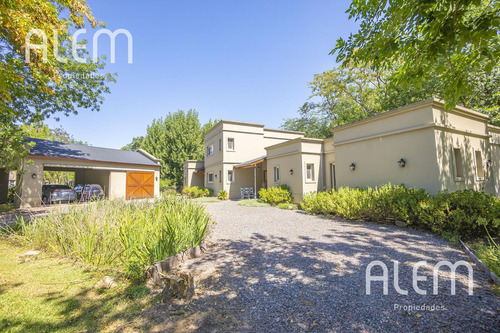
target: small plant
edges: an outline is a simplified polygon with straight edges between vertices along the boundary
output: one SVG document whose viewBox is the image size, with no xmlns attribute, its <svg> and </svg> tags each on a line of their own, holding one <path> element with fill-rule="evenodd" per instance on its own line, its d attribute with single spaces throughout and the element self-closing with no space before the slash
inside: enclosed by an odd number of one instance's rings
<svg viewBox="0 0 500 333">
<path fill-rule="evenodd" d="M 292 203 L 293 199 L 290 187 L 286 185 L 279 185 L 281 186 L 272 187 L 267 189 L 263 188 L 259 190 L 259 197 L 262 202 L 268 203 L 274 206 L 278 205 L 280 203 Z"/>
<path fill-rule="evenodd" d="M 228 191 L 222 190 L 218 193 L 217 197 L 218 199 L 223 200 L 228 200 L 229 198 L 229 196 L 227 192 Z"/>
<path fill-rule="evenodd" d="M 212 196 L 213 194 L 213 190 L 208 188 L 195 186 L 190 187 L 188 186 L 183 188 L 182 193 L 184 195 L 190 198 L 196 198 Z"/>
</svg>

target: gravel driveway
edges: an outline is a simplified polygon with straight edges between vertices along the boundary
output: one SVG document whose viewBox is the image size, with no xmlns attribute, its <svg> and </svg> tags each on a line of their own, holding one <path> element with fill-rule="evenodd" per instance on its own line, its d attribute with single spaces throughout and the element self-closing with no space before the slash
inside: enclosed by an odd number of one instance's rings
<svg viewBox="0 0 500 333">
<path fill-rule="evenodd" d="M 389 225 L 343 221 L 272 208 L 238 206 L 235 202 L 220 202 L 206 205 L 216 224 L 210 235 L 211 245 L 208 255 L 202 259 L 216 262 L 217 272 L 191 300 L 175 299 L 166 304 L 160 304 L 144 312 L 140 323 L 136 323 L 135 328 L 157 331 L 202 332 L 408 332 L 500 332 L 500 298 L 491 292 L 487 276 L 474 265 L 474 296 L 467 295 L 467 271 L 463 266 L 457 269 L 457 293 L 452 297 L 449 269 L 444 267 L 440 272 L 439 295 L 433 295 L 432 266 L 440 260 L 455 262 L 469 259 L 466 255 L 443 240 L 429 234 Z M 366 295 L 365 270 L 372 260 L 379 260 L 387 264 L 389 275 L 388 295 L 383 294 L 382 282 L 372 282 L 371 295 Z M 419 270 L 419 275 L 427 276 L 427 281 L 419 282 L 418 287 L 428 292 L 426 296 L 419 295 L 412 287 L 413 264 L 424 259 L 429 264 Z M 399 262 L 399 287 L 408 291 L 408 295 L 400 295 L 395 291 L 393 259 Z M 424 305 L 432 308 L 417 310 L 406 307 Z M 373 268 L 372 275 L 382 275 L 382 268 Z"/>
</svg>

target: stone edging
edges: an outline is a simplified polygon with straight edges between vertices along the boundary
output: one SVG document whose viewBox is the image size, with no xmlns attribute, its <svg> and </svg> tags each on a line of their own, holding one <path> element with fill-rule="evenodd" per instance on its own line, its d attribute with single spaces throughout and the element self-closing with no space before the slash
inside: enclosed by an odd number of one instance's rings
<svg viewBox="0 0 500 333">
<path fill-rule="evenodd" d="M 147 270 L 146 274 L 147 278 L 152 280 L 156 284 L 161 284 L 165 277 L 166 273 L 167 273 L 180 266 L 184 263 L 190 259 L 198 258 L 202 256 L 206 251 L 206 245 L 203 240 L 199 245 L 193 248 L 187 250 L 176 255 L 170 257 L 163 261 L 158 262 L 154 264 Z"/>
<path fill-rule="evenodd" d="M 469 256 L 481 269 L 487 273 L 491 280 L 493 280 L 495 283 L 500 284 L 500 280 L 493 271 L 492 271 L 474 254 L 461 239 L 460 241 L 461 245 L 463 249 Z"/>
</svg>

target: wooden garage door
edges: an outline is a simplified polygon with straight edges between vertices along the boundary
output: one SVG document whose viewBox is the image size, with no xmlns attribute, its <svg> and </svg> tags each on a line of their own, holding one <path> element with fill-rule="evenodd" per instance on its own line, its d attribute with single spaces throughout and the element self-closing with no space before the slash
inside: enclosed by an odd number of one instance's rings
<svg viewBox="0 0 500 333">
<path fill-rule="evenodd" d="M 126 188 L 126 199 L 141 198 L 150 198 L 154 197 L 154 172 L 127 171 Z"/>
</svg>

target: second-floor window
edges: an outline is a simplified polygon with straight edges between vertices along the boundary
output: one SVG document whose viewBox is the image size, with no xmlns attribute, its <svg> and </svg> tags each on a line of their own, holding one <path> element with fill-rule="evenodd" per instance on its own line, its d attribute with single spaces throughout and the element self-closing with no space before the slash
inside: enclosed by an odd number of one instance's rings
<svg viewBox="0 0 500 333">
<path fill-rule="evenodd" d="M 228 138 L 228 143 L 227 148 L 229 151 L 233 151 L 235 150 L 234 145 L 234 138 Z"/>
<path fill-rule="evenodd" d="M 314 181 L 314 164 L 308 164 L 310 163 L 306 164 L 306 181 Z"/>
<path fill-rule="evenodd" d="M 214 147 L 213 145 L 209 145 L 207 148 L 207 156 L 212 156 L 214 153 Z"/>
<path fill-rule="evenodd" d="M 219 151 L 222 151 L 222 139 L 219 139 Z"/>
</svg>

